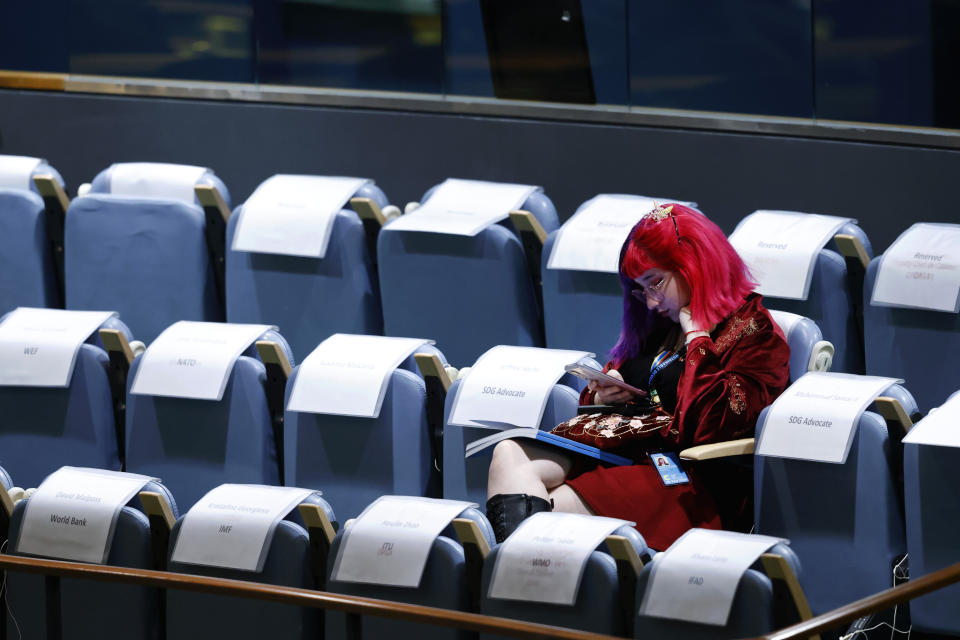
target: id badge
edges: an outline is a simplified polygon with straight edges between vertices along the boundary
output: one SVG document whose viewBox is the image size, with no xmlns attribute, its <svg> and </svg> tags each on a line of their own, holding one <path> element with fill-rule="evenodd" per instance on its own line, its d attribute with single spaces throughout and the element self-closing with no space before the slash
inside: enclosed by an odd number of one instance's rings
<svg viewBox="0 0 960 640">
<path fill-rule="evenodd" d="M 675 453 L 650 453 L 649 456 L 655 469 L 657 470 L 665 486 L 669 486 L 688 483 L 689 479 L 687 475 L 683 470 Z"/>
</svg>

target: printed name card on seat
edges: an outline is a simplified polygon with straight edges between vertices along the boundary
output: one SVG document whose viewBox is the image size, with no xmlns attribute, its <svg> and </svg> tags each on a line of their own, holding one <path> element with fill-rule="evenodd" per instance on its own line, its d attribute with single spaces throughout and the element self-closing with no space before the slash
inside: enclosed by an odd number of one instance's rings
<svg viewBox="0 0 960 640">
<path fill-rule="evenodd" d="M 316 568 L 326 566 L 327 545 L 315 549 L 297 506 L 315 506 L 328 524 L 335 522 L 332 507 L 313 490 L 300 488 L 225 484 L 208 491 L 174 527 L 171 536 L 169 570 L 182 573 L 252 581 L 308 589 L 323 588 L 324 573 L 314 575 Z M 302 608 L 254 600 L 239 606 L 236 598 L 171 590 L 167 597 L 167 637 L 187 639 L 220 636 L 238 638 L 316 638 L 321 632 L 323 615 L 318 609 Z M 311 557 L 315 551 L 323 554 L 323 558 Z"/>
<path fill-rule="evenodd" d="M 593 355 L 587 352 L 501 345 L 490 349 L 480 357 L 464 378 L 458 380 L 451 386 L 446 398 L 443 467 L 444 498 L 464 499 L 482 503 L 486 500 L 487 473 L 492 449 L 465 459 L 467 448 L 472 442 L 501 430 L 523 428 L 535 432 L 541 429 L 548 431 L 558 424 L 575 416 L 579 402 L 580 381 L 564 373 L 564 366 Z"/>
<path fill-rule="evenodd" d="M 240 206 L 227 224 L 227 319 L 231 322 L 264 322 L 281 326 L 297 357 L 302 359 L 323 339 L 335 332 L 380 335 L 383 329 L 374 251 L 370 250 L 363 220 L 346 206 L 351 199 L 360 198 L 381 210 L 389 205 L 386 196 L 371 180 L 360 178 L 296 175 L 275 175 L 262 183 L 244 204 Z"/>
<path fill-rule="evenodd" d="M 433 452 L 427 422 L 425 385 L 413 362 L 413 352 L 431 352 L 443 357 L 424 339 L 336 334 L 320 344 L 293 372 L 287 387 L 284 435 L 285 484 L 321 488 L 343 518 L 355 517 L 371 502 L 383 494 L 440 495 L 431 483 Z"/>
<path fill-rule="evenodd" d="M 535 285 L 530 275 L 523 246 L 508 218 L 511 211 L 521 208 L 533 214 L 548 233 L 558 226 L 556 208 L 537 186 L 449 179 L 428 192 L 421 207 L 388 223 L 380 232 L 377 251 L 386 335 L 431 335 L 450 360 L 457 364 L 473 361 L 491 344 L 543 345 L 542 317 Z"/>
<path fill-rule="evenodd" d="M 499 546 L 494 547 L 484 563 L 482 589 L 481 612 L 485 614 L 578 629 L 611 635 L 627 635 L 634 612 L 634 592 L 631 584 L 621 584 L 617 562 L 605 542 L 611 535 L 623 537 L 637 560 L 636 570 L 649 560 L 651 553 L 642 537 L 633 527 L 634 523 L 612 518 L 555 512 L 535 514 L 526 520 Z"/>
<path fill-rule="evenodd" d="M 3 453 L 2 462 L 24 487 L 36 486 L 53 468 L 65 465 L 89 466 L 117 470 L 121 468 L 108 359 L 96 331 L 104 326 L 128 331 L 113 312 L 88 311 L 82 312 L 47 309 L 19 308 L 5 316 L 0 323 L 0 409 L 4 417 L 0 424 L 0 449 Z"/>
<path fill-rule="evenodd" d="M 493 543 L 492 528 L 472 503 L 403 496 L 383 496 L 372 504 L 349 526 L 338 533 L 331 548 L 330 576 L 327 587 L 330 592 L 466 611 L 470 610 L 464 549 L 456 539 L 451 522 L 457 517 L 477 522 L 487 543 Z M 466 640 L 475 634 L 442 627 L 390 620 L 373 616 L 362 618 L 361 626 L 363 638 L 399 637 Z M 347 637 L 345 615 L 329 611 L 326 622 L 326 640 L 341 640 Z"/>
<path fill-rule="evenodd" d="M 759 533 L 787 538 L 805 566 L 800 580 L 815 615 L 890 587 L 894 567 L 906 551 L 901 488 L 899 484 L 900 434 L 878 414 L 881 397 L 896 398 L 908 416 L 916 410 L 915 400 L 894 379 L 831 373 L 809 373 L 786 390 L 773 404 L 762 412 L 757 427 L 758 438 L 754 463 L 755 525 Z"/>
<path fill-rule="evenodd" d="M 208 235 L 207 216 L 193 190 L 198 186 L 213 188 L 228 207 L 230 197 L 223 184 L 209 168 L 153 163 L 119 163 L 101 172 L 94 178 L 90 193 L 71 202 L 66 220 L 65 235 L 66 307 L 73 309 L 116 308 L 140 338 L 149 343 L 166 327 L 178 320 L 219 321 L 224 319 L 221 277 L 223 265 L 211 255 L 222 254 L 223 239 Z"/>
<path fill-rule="evenodd" d="M 166 329 L 131 366 L 126 417 L 127 466 L 129 470 L 163 477 L 185 508 L 193 505 L 209 488 L 228 481 L 262 484 L 281 484 L 280 457 L 282 451 L 270 412 L 265 368 L 252 344 L 260 338 L 281 345 L 290 361 L 294 359 L 282 337 L 269 326 L 189 322 L 181 321 Z"/>
<path fill-rule="evenodd" d="M 63 307 L 62 277 L 62 240 L 63 210 L 52 202 L 49 208 L 33 177 L 44 177 L 55 183 L 61 194 L 64 180 L 45 160 L 33 157 L 0 155 L 0 315 L 20 306 L 39 307 Z"/>
<path fill-rule="evenodd" d="M 871 262 L 866 275 L 864 319 L 867 373 L 902 377 L 910 382 L 922 410 L 927 410 L 942 403 L 960 384 L 954 358 L 939 355 L 956 353 L 960 347 L 960 232 L 960 225 L 917 223 L 905 231 L 882 255 Z"/>
<path fill-rule="evenodd" d="M 836 352 L 833 368 L 838 371 L 863 374 L 863 341 L 858 310 L 862 293 L 862 284 L 848 268 L 848 263 L 836 250 L 838 237 L 849 238 L 869 256 L 871 249 L 869 241 L 853 219 L 841 217 L 796 212 L 759 210 L 742 220 L 729 238 L 759 284 L 757 291 L 765 297 L 766 305 L 808 317 L 821 328 L 824 338 L 834 345 Z"/>
<path fill-rule="evenodd" d="M 620 249 L 634 225 L 658 204 L 674 202 L 695 207 L 695 203 L 679 200 L 620 194 L 600 194 L 580 205 L 572 217 L 559 229 L 549 234 L 544 246 L 542 275 L 546 347 L 568 349 L 584 348 L 602 356 L 615 344 L 619 335 L 623 304 L 623 296 L 618 270 Z"/>
<path fill-rule="evenodd" d="M 160 493 L 167 497 L 175 512 L 176 506 L 166 489 L 147 476 L 85 468 L 64 467 L 47 477 L 30 498 L 17 503 L 11 521 L 10 538 L 11 554 L 147 569 L 155 568 L 150 524 L 140 509 L 137 493 L 142 489 Z M 161 597 L 160 590 L 62 578 L 60 588 L 63 639 L 109 637 L 121 628 L 125 638 L 153 638 L 160 623 Z M 48 637 L 44 578 L 38 575 L 7 573 L 8 601 L 17 623 L 8 620 L 8 632 L 32 638 Z M 106 619 L 110 619 L 110 627 L 103 626 Z"/>
</svg>

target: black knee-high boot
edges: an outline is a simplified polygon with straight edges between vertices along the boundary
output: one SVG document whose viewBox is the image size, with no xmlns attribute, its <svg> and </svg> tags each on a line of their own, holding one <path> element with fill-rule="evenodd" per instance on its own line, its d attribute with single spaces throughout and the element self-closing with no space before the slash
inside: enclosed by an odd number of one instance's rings
<svg viewBox="0 0 960 640">
<path fill-rule="evenodd" d="M 497 494 L 489 499 L 486 504 L 487 516 L 493 528 L 497 543 L 502 543 L 519 525 L 523 520 L 535 513 L 552 510 L 552 502 L 539 497 L 525 494 Z"/>
</svg>

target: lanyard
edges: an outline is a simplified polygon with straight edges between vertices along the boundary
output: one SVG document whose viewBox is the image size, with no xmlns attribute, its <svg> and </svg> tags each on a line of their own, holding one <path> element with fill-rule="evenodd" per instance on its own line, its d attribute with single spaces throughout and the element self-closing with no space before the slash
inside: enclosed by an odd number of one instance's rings
<svg viewBox="0 0 960 640">
<path fill-rule="evenodd" d="M 653 360 L 651 364 L 651 371 L 648 380 L 648 388 L 652 388 L 653 381 L 661 371 L 679 358 L 680 354 L 667 350 L 662 350 Z"/>
</svg>

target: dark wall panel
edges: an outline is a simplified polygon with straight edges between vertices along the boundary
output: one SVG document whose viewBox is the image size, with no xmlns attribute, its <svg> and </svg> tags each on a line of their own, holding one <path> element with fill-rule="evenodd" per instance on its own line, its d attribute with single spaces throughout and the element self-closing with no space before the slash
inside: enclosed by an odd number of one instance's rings
<svg viewBox="0 0 960 640">
<path fill-rule="evenodd" d="M 0 91 L 0 153 L 44 156 L 65 175 L 70 193 L 114 161 L 163 161 L 211 166 L 230 188 L 235 204 L 242 202 L 262 180 L 275 173 L 309 173 L 373 177 L 395 204 L 417 199 L 427 188 L 449 176 L 541 184 L 555 201 L 562 219 L 569 217 L 579 203 L 603 191 L 693 199 L 728 233 L 745 214 L 757 208 L 791 209 L 856 217 L 880 251 L 913 221 L 958 222 L 955 181 L 960 174 L 960 152 L 956 151 L 743 134 L 366 110 L 9 91 Z"/>
</svg>

